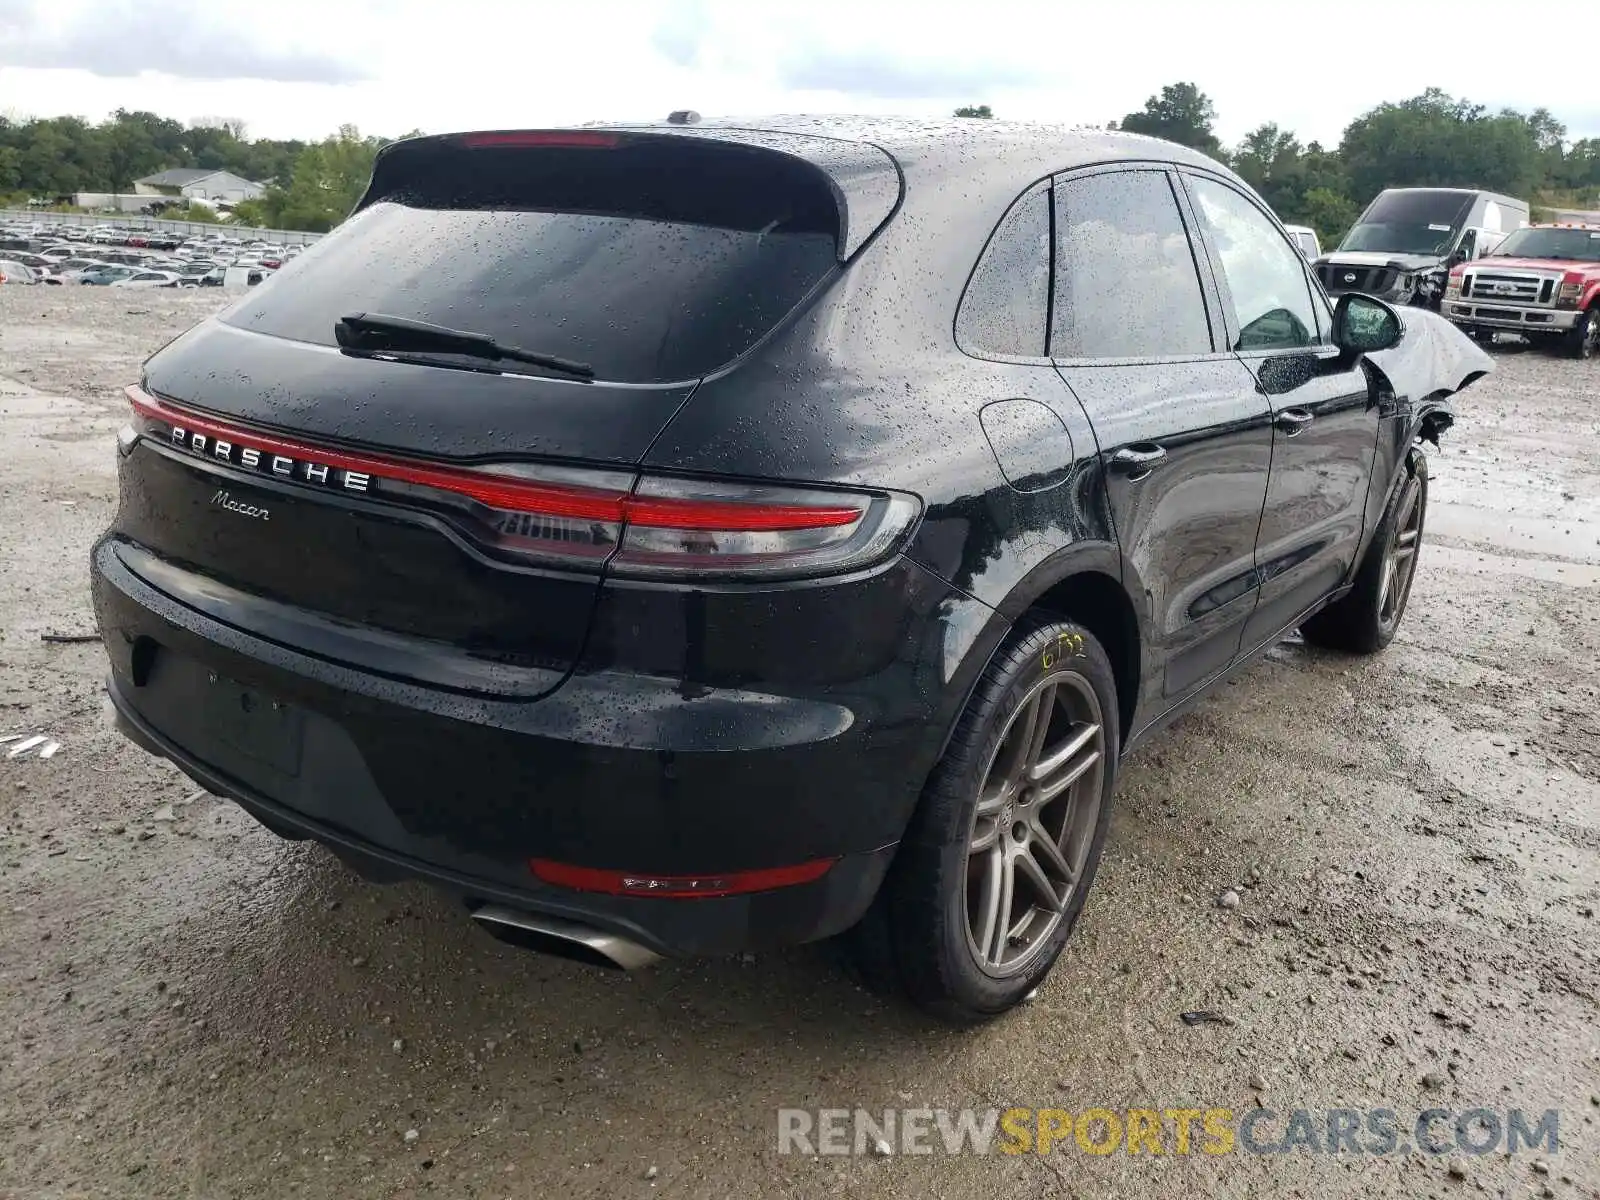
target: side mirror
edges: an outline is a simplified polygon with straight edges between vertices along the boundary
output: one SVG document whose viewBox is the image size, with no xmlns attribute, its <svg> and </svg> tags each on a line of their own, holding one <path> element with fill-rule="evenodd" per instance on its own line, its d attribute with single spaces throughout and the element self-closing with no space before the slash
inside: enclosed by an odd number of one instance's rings
<svg viewBox="0 0 1600 1200">
<path fill-rule="evenodd" d="M 1467 261 L 1470 257 L 1470 251 L 1465 247 L 1459 247 L 1451 253 L 1447 260 L 1447 265 L 1452 266 L 1459 265 Z"/>
<path fill-rule="evenodd" d="M 1392 348 L 1400 341 L 1402 330 L 1401 318 L 1388 304 L 1364 294 L 1348 293 L 1340 297 L 1335 307 L 1333 322 L 1334 343 L 1343 351 L 1354 354 L 1364 354 Z"/>
<path fill-rule="evenodd" d="M 1258 381 L 1267 395 L 1285 395 L 1311 382 L 1318 375 L 1320 364 L 1315 354 L 1301 354 L 1276 355 L 1262 359 L 1258 369 Z"/>
</svg>

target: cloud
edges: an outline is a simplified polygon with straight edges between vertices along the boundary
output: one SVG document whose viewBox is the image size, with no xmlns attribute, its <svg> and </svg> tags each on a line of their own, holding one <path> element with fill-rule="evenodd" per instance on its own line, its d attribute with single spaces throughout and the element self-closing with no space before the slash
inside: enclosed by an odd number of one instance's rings
<svg viewBox="0 0 1600 1200">
<path fill-rule="evenodd" d="M 1033 67 L 976 59 L 962 61 L 931 59 L 921 61 L 906 59 L 882 49 L 830 50 L 814 47 L 786 57 L 778 66 L 778 78 L 783 86 L 806 91 L 829 91 L 870 98 L 912 100 L 963 97 L 981 99 L 998 91 L 1033 86 L 1044 81 L 1043 72 Z"/>
<path fill-rule="evenodd" d="M 670 5 L 666 15 L 657 22 L 650 39 L 652 47 L 670 62 L 679 67 L 694 67 L 699 61 L 703 45 L 712 28 L 710 16 L 701 0 L 686 0 L 686 2 Z"/>
<path fill-rule="evenodd" d="M 46 69 L 75 69 L 110 78 L 127 78 L 151 71 L 191 80 L 250 79 L 292 83 L 347 83 L 365 79 L 367 74 L 347 59 L 283 45 L 283 34 L 225 27 L 202 0 L 104 0 L 63 15 L 58 0 L 0 0 L 0 66 Z"/>
</svg>

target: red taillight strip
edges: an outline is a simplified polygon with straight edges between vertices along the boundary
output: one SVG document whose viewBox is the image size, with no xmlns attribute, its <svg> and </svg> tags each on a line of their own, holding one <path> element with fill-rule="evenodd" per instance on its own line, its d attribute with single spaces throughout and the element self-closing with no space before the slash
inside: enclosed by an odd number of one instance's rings
<svg viewBox="0 0 1600 1200">
<path fill-rule="evenodd" d="M 470 148 L 523 147 L 584 148 L 606 149 L 615 148 L 621 140 L 617 134 L 583 131 L 488 131 L 463 135 L 461 143 Z"/>
<path fill-rule="evenodd" d="M 623 502 L 627 523 L 649 527 L 725 531 L 775 531 L 845 526 L 860 518 L 861 510 L 854 507 L 822 507 L 756 504 L 702 500 L 685 500 L 631 496 Z"/>
<path fill-rule="evenodd" d="M 227 425 L 162 400 L 133 385 L 125 393 L 133 408 L 143 416 L 215 439 L 252 446 L 258 450 L 347 470 L 467 496 L 498 510 L 661 528 L 739 532 L 758 532 L 847 526 L 861 517 L 862 510 L 853 506 L 802 506 L 659 497 L 636 497 L 623 492 L 526 481 L 490 471 L 427 465 L 381 456 L 331 450 Z"/>
<path fill-rule="evenodd" d="M 664 898 L 701 898 L 753 893 L 813 882 L 824 876 L 837 860 L 829 858 L 789 866 L 706 875 L 663 875 L 627 872 L 578 866 L 540 859 L 530 860 L 530 870 L 543 882 L 570 889 L 607 894 Z"/>
</svg>

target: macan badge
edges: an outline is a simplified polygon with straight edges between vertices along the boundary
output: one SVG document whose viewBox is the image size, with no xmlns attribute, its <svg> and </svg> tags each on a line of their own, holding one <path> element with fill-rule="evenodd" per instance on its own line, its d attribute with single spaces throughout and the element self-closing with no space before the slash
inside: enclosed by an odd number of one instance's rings
<svg viewBox="0 0 1600 1200">
<path fill-rule="evenodd" d="M 227 490 L 219 490 L 211 496 L 210 504 L 244 516 L 265 521 L 270 519 L 270 512 L 266 507 L 254 505 L 234 499 Z"/>
</svg>

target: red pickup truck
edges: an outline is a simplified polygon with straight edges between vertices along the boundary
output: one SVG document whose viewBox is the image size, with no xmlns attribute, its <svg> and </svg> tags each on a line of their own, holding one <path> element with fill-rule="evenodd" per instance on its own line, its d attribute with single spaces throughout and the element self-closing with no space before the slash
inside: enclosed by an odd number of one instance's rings
<svg viewBox="0 0 1600 1200">
<path fill-rule="evenodd" d="M 1441 309 L 1444 315 L 1474 339 L 1488 339 L 1497 331 L 1515 332 L 1535 343 L 1559 345 L 1576 358 L 1590 358 L 1600 347 L 1600 224 L 1561 223 L 1528 226 L 1511 233 L 1490 255 L 1455 266 L 1451 271 Z"/>
</svg>

